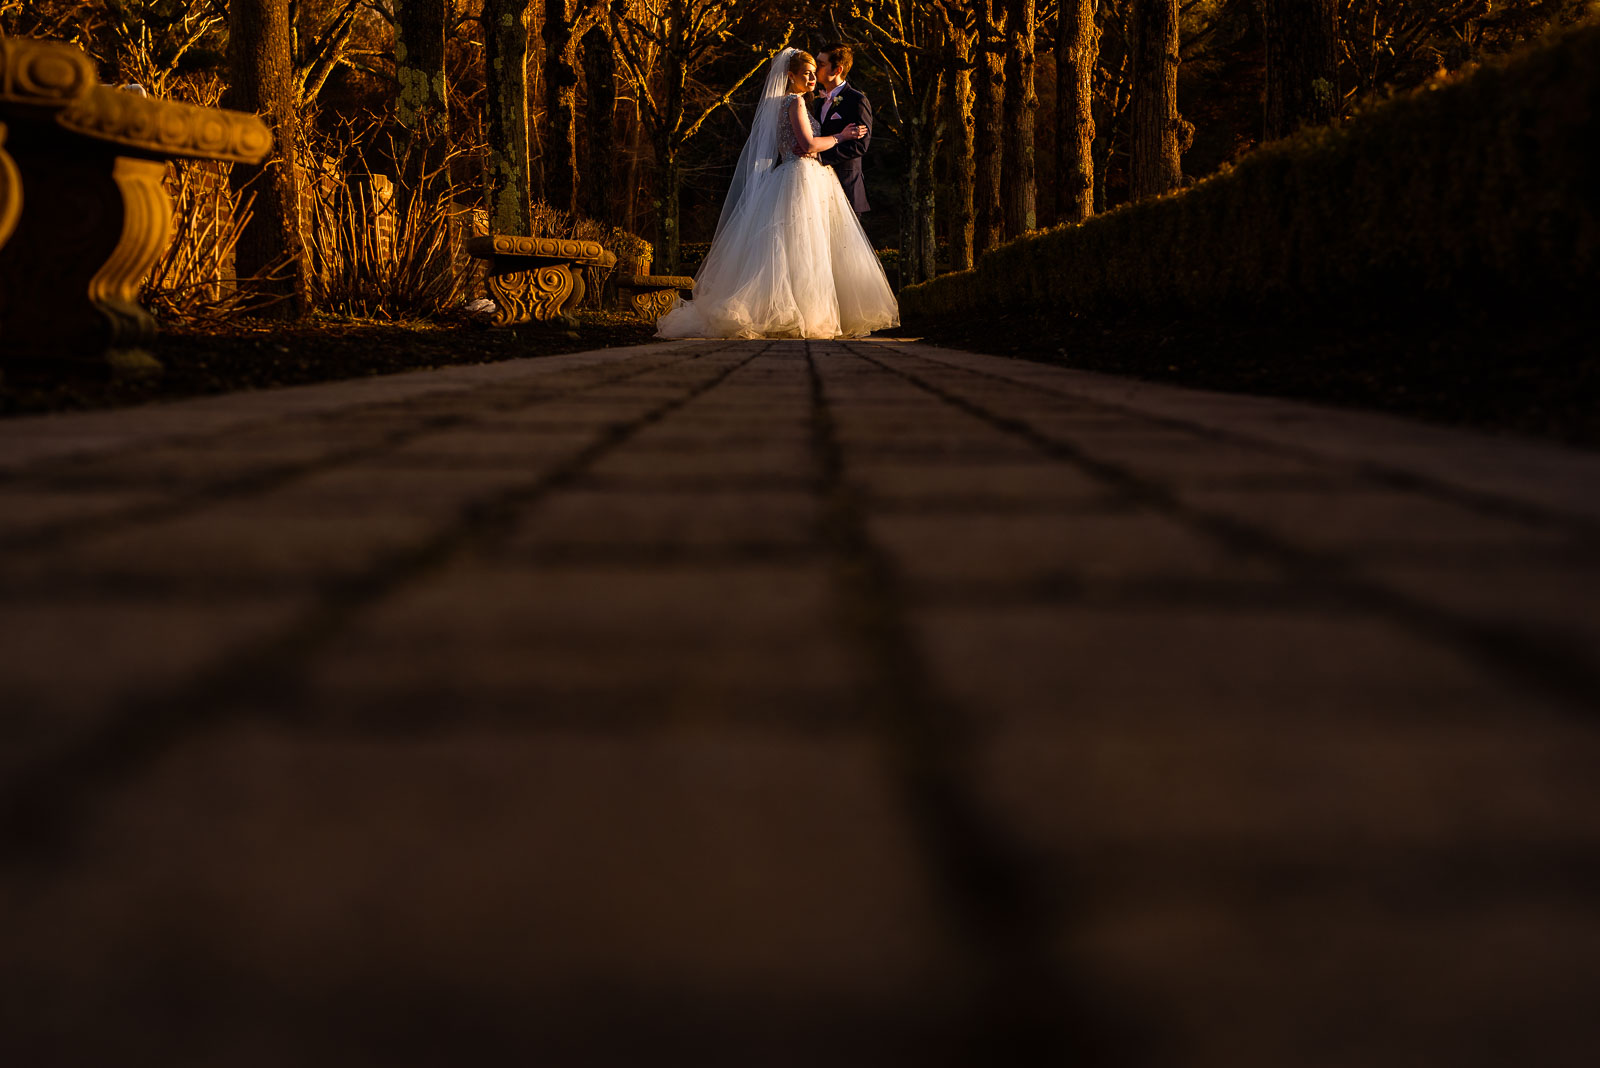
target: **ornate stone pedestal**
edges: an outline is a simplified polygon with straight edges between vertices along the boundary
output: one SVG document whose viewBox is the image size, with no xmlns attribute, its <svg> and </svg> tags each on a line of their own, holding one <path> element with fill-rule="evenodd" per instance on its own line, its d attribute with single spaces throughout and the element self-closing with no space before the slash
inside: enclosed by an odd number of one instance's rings
<svg viewBox="0 0 1600 1068">
<path fill-rule="evenodd" d="M 21 211 L 21 179 L 15 163 L 3 149 L 8 129 L 0 122 L 0 247 L 4 246 L 14 230 Z"/>
<path fill-rule="evenodd" d="M 502 326 L 533 321 L 548 322 L 561 320 L 584 296 L 583 266 L 609 267 L 615 263 L 615 256 L 596 242 L 543 237 L 539 238 L 492 235 L 469 239 L 465 247 L 471 255 L 488 261 L 487 285 L 497 309 L 493 323 Z"/>
<path fill-rule="evenodd" d="M 151 99 L 93 83 L 93 67 L 77 49 L 51 42 L 5 40 L 0 81 L 0 114 L 10 125 L 7 144 L 22 191 L 22 204 L 11 239 L 0 248 L 0 346 L 7 355 L 41 358 L 107 359 L 120 372 L 158 371 L 159 365 L 137 347 L 155 335 L 156 323 L 138 303 L 139 286 L 165 248 L 171 234 L 172 206 L 163 186 L 167 160 L 188 157 L 257 164 L 272 145 L 269 130 L 256 116 Z M 0 172 L 0 213 L 6 176 Z"/>
<path fill-rule="evenodd" d="M 653 322 L 669 310 L 680 293 L 687 297 L 691 295 L 696 282 L 691 276 L 621 275 L 617 280 L 618 292 L 626 296 L 630 308 L 645 321 Z"/>
</svg>

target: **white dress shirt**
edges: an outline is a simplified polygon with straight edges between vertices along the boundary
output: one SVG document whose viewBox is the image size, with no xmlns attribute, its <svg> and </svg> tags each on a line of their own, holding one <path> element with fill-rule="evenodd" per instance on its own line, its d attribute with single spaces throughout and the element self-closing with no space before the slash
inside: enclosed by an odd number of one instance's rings
<svg viewBox="0 0 1600 1068">
<path fill-rule="evenodd" d="M 834 102 L 838 94 L 840 93 L 847 83 L 842 80 L 839 84 L 825 94 L 819 113 L 819 121 L 825 121 Z"/>
</svg>

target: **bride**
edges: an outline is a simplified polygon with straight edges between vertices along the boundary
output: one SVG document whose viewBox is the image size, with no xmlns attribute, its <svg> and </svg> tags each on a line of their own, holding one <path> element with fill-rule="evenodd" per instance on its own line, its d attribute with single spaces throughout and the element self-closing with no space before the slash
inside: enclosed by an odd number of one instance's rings
<svg viewBox="0 0 1600 1068">
<path fill-rule="evenodd" d="M 816 157 L 839 142 L 863 137 L 865 126 L 848 127 L 837 136 L 822 136 L 802 97 L 815 87 L 815 59 L 801 50 L 789 48 L 777 54 L 770 67 L 751 132 L 741 153 L 709 252 L 697 275 L 694 300 L 679 300 L 658 321 L 658 336 L 670 338 L 828 338 L 860 336 L 899 324 L 897 303 L 874 251 L 834 172 Z"/>
</svg>

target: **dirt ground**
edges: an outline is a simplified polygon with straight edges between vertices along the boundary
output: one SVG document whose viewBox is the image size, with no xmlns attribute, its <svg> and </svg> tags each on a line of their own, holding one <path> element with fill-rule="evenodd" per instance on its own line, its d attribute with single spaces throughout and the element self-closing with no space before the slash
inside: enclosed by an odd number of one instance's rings
<svg viewBox="0 0 1600 1068">
<path fill-rule="evenodd" d="M 1449 425 L 1546 438 L 1590 448 L 1600 447 L 1600 348 L 1594 344 L 1596 323 L 1584 315 L 1537 326 L 1435 321 L 1387 324 L 1186 322 L 1107 322 L 1001 314 L 967 324 L 909 324 L 890 333 L 920 335 L 933 344 L 1192 387 L 1293 398 L 1411 416 Z M 297 323 L 247 318 L 202 326 L 170 326 L 148 349 L 165 367 L 158 377 L 118 380 L 96 365 L 64 370 L 58 361 L 32 365 L 6 361 L 0 381 L 0 416 L 120 406 L 184 397 L 646 343 L 653 335 L 652 325 L 610 313 L 584 312 L 576 329 L 495 329 L 479 318 L 387 323 L 316 318 Z"/>
<path fill-rule="evenodd" d="M 0 416 L 120 406 L 191 396 L 290 385 L 643 343 L 653 335 L 653 325 L 609 313 L 585 312 L 574 330 L 547 328 L 498 329 L 479 319 L 386 323 L 314 318 L 295 323 L 245 317 L 202 326 L 169 326 L 147 350 L 164 365 L 161 375 L 142 379 L 117 379 L 98 366 L 65 367 L 59 360 L 30 364 L 6 361 L 0 384 Z"/>
</svg>

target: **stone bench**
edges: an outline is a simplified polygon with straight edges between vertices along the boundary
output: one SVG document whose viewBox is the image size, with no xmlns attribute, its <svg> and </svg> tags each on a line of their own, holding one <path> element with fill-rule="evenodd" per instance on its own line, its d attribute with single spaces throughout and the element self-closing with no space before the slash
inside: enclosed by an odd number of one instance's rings
<svg viewBox="0 0 1600 1068">
<path fill-rule="evenodd" d="M 610 268 L 617 259 L 598 242 L 548 237 L 524 237 L 508 235 L 489 235 L 470 238 L 464 246 L 471 255 L 487 261 L 487 285 L 496 307 L 493 322 L 500 326 L 531 322 L 557 322 L 565 320 L 585 294 L 584 267 Z"/>
<path fill-rule="evenodd" d="M 0 120 L 8 127 L 4 150 L 10 157 L 0 169 L 0 231 L 7 220 L 6 188 L 20 185 L 21 208 L 13 213 L 15 228 L 0 249 L 0 346 L 7 355 L 106 360 L 121 371 L 157 371 L 160 365 L 136 347 L 154 336 L 157 323 L 139 304 L 139 286 L 165 249 L 172 231 L 172 205 L 163 185 L 168 161 L 184 158 L 255 164 L 264 160 L 273 142 L 269 129 L 254 115 L 164 101 L 96 84 L 92 61 L 75 47 L 57 42 L 9 39 L 0 42 Z"/>
<path fill-rule="evenodd" d="M 669 310 L 680 293 L 686 297 L 691 296 L 696 280 L 687 276 L 653 275 L 649 273 L 649 262 L 645 261 L 639 265 L 637 272 L 619 276 L 616 281 L 619 294 L 626 296 L 629 305 L 635 313 L 647 321 L 653 322 Z"/>
<path fill-rule="evenodd" d="M 14 230 L 21 210 L 21 179 L 15 163 L 5 151 L 4 146 L 8 131 L 4 123 L 0 123 L 0 249 L 4 246 Z"/>
</svg>

